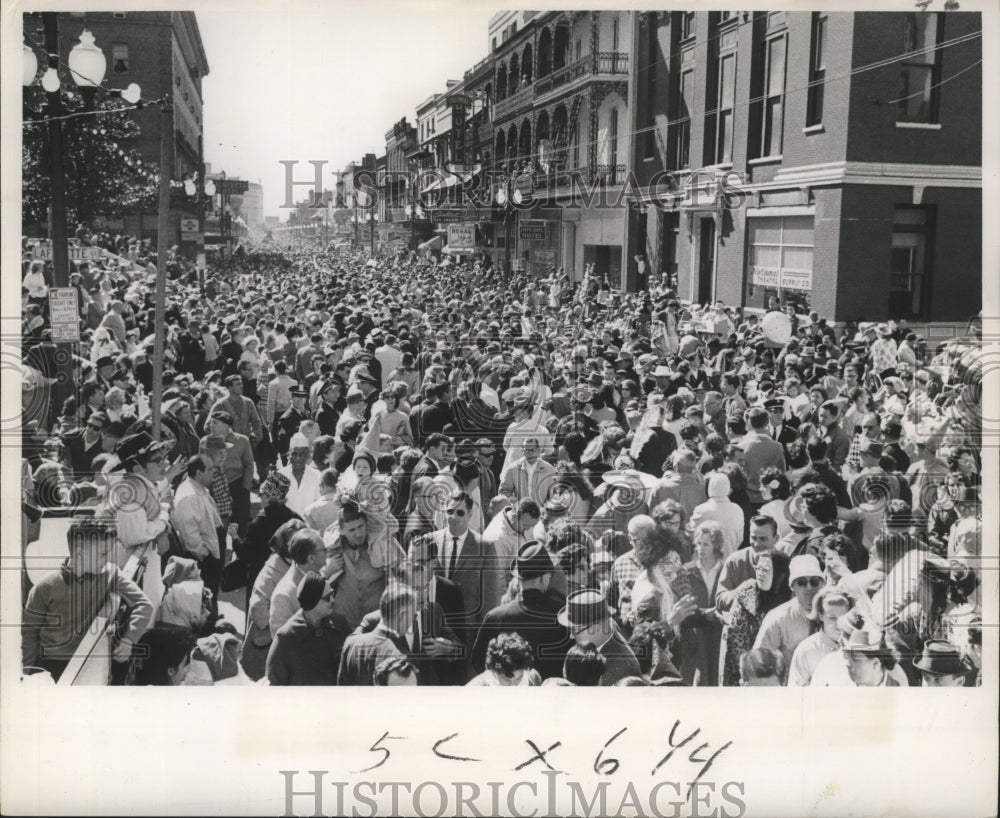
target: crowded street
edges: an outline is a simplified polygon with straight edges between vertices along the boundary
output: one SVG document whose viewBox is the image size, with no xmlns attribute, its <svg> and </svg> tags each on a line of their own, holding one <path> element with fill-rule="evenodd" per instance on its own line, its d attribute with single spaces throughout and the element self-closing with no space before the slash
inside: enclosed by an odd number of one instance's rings
<svg viewBox="0 0 1000 818">
<path fill-rule="evenodd" d="M 751 12 L 498 12 L 486 24 L 490 52 L 407 111 L 380 111 L 378 126 L 345 112 L 342 131 L 355 130 L 337 160 L 247 159 L 269 135 L 202 129 L 212 60 L 194 12 L 25 14 L 21 331 L 21 670 L 24 681 L 58 685 L 876 687 L 981 685 L 983 602 L 998 592 L 983 549 L 981 179 L 978 131 L 940 137 L 938 119 L 980 111 L 981 75 L 964 66 L 944 89 L 930 80 L 980 52 L 975 15 Z M 878 108 L 892 139 L 860 126 L 848 133 L 833 114 L 871 93 L 854 75 L 876 78 L 892 63 L 907 92 Z M 826 37 L 850 39 L 853 25 L 874 27 L 903 50 L 886 60 L 858 49 L 839 75 Z M 174 51 L 173 67 L 142 68 L 151 37 Z M 693 75 L 710 84 L 705 112 L 694 112 Z M 755 66 L 750 89 L 733 80 L 737 56 Z M 679 85 L 655 78 L 676 57 L 686 67 Z M 712 43 L 711 58 L 670 50 L 690 41 Z"/>
</svg>

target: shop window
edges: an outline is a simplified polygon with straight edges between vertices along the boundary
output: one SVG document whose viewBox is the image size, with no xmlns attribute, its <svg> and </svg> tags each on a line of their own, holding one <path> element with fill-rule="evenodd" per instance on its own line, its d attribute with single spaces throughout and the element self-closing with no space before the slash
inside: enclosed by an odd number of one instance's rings
<svg viewBox="0 0 1000 818">
<path fill-rule="evenodd" d="M 899 107 L 897 113 L 897 122 L 937 123 L 941 61 L 942 13 L 917 12 L 903 14 L 903 52 L 908 56 L 900 65 Z"/>
<path fill-rule="evenodd" d="M 891 252 L 889 292 L 889 317 L 904 318 L 920 316 L 924 311 L 924 297 L 927 262 L 928 214 L 926 208 L 901 206 L 895 209 Z"/>
<path fill-rule="evenodd" d="M 814 221 L 812 216 L 750 218 L 748 222 L 749 253 L 748 258 L 747 305 L 765 306 L 771 297 L 777 297 L 783 305 L 794 304 L 798 312 L 808 312 L 810 308 L 813 272 Z"/>
</svg>

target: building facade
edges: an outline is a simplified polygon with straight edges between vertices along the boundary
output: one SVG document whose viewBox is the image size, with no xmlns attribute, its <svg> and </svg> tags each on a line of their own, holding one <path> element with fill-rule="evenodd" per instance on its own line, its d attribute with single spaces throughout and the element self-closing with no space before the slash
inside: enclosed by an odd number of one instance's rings
<svg viewBox="0 0 1000 818">
<path fill-rule="evenodd" d="M 981 16 L 962 12 L 781 12 L 651 12 L 640 15 L 632 80 L 635 94 L 632 146 L 634 187 L 629 194 L 626 284 L 631 290 L 649 285 L 649 276 L 674 277 L 682 298 L 764 308 L 773 297 L 839 321 L 898 319 L 913 323 L 963 321 L 981 310 L 981 68 Z M 647 276 L 639 277 L 635 256 L 646 259 Z"/>
</svg>

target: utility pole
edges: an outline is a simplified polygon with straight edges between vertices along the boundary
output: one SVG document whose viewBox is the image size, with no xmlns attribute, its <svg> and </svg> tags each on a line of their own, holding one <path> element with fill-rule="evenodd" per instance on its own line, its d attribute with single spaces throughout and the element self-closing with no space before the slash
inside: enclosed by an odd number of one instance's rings
<svg viewBox="0 0 1000 818">
<path fill-rule="evenodd" d="M 157 269 L 155 289 L 153 380 L 150 401 L 152 417 L 152 437 L 159 441 L 161 428 L 161 397 L 163 389 L 163 371 L 165 352 L 165 320 L 167 237 L 169 228 L 170 182 L 173 171 L 173 108 L 170 102 L 164 101 L 161 106 L 161 138 L 157 248 Z"/>
<path fill-rule="evenodd" d="M 53 256 L 53 283 L 55 287 L 69 287 L 69 263 L 66 188 L 62 123 L 63 112 L 59 88 L 54 92 L 48 93 L 46 111 L 50 149 L 50 189 L 51 203 L 50 234 Z M 72 378 L 74 344 L 70 343 L 67 350 L 59 351 L 55 354 L 56 380 L 52 393 L 52 404 L 49 408 L 52 418 L 60 413 L 63 400 L 72 394 L 75 388 Z M 49 54 L 59 55 L 58 17 L 55 12 L 44 12 L 43 17 L 45 50 Z M 77 290 L 77 317 L 79 321 L 79 292 Z"/>
</svg>

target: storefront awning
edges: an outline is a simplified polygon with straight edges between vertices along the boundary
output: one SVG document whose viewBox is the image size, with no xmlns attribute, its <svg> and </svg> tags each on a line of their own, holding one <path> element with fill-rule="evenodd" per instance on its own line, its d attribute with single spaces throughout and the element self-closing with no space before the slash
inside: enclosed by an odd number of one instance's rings
<svg viewBox="0 0 1000 818">
<path fill-rule="evenodd" d="M 429 250 L 439 250 L 443 247 L 444 240 L 442 236 L 436 236 L 418 245 L 418 250 L 422 251 Z"/>
</svg>

